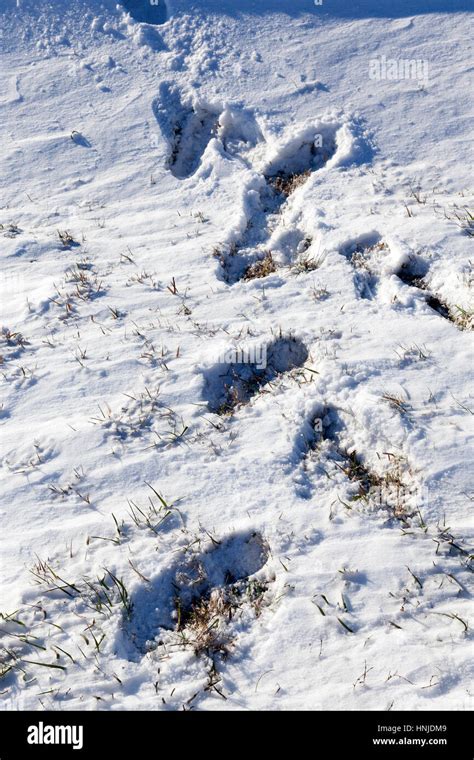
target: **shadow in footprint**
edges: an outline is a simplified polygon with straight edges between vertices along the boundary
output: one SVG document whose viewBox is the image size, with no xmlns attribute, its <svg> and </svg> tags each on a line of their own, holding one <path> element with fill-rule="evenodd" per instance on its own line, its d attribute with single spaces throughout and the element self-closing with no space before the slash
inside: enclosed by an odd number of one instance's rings
<svg viewBox="0 0 474 760">
<path fill-rule="evenodd" d="M 311 477 L 307 472 L 311 462 L 327 476 L 327 468 L 322 463 L 322 459 L 331 460 L 334 465 L 348 476 L 350 480 L 354 480 L 358 483 L 361 495 L 367 496 L 370 488 L 370 474 L 363 465 L 355 451 L 349 452 L 341 446 L 340 439 L 346 431 L 346 426 L 340 411 L 335 407 L 326 405 L 321 407 L 306 420 L 295 441 L 293 452 L 293 461 L 301 466 L 298 483 L 298 491 L 305 499 L 311 495 L 312 489 Z"/>
<path fill-rule="evenodd" d="M 246 154 L 260 143 L 264 141 L 264 137 L 252 110 L 239 106 L 226 106 L 223 110 L 219 117 L 219 129 L 218 136 L 222 143 L 223 149 L 231 156 L 239 156 L 247 165 L 251 165 L 245 158 Z"/>
<path fill-rule="evenodd" d="M 379 282 L 379 278 L 374 269 L 374 265 L 377 259 L 388 254 L 389 250 L 387 245 L 376 232 L 370 232 L 345 245 L 340 249 L 340 253 L 348 260 L 354 269 L 354 284 L 358 297 L 365 300 L 371 300 L 375 298 Z"/>
<path fill-rule="evenodd" d="M 329 477 L 327 468 L 334 467 L 343 474 L 351 484 L 351 491 L 346 497 L 345 505 L 350 502 L 349 509 L 354 504 L 361 504 L 364 509 L 386 511 L 391 516 L 404 523 L 413 515 L 418 486 L 411 476 L 410 468 L 404 457 L 386 453 L 387 465 L 380 473 L 372 469 L 365 463 L 365 458 L 353 447 L 348 448 L 344 443 L 351 423 L 351 415 L 344 411 L 333 406 L 324 406 L 306 422 L 302 438 L 297 442 L 303 461 L 303 471 L 305 471 L 308 460 L 312 459 L 319 464 L 323 473 Z M 302 479 L 299 485 L 302 495 L 306 497 L 311 491 L 311 484 Z"/>
<path fill-rule="evenodd" d="M 324 140 L 319 139 L 323 136 L 316 133 L 316 129 L 307 129 L 278 149 L 274 158 L 268 161 L 262 175 L 261 187 L 256 191 L 253 187 L 251 193 L 252 209 L 248 219 L 247 227 L 240 239 L 226 254 L 221 252 L 219 259 L 222 266 L 225 280 L 228 284 L 234 284 L 242 279 L 247 280 L 265 276 L 275 271 L 277 266 L 267 266 L 272 260 L 272 253 L 266 246 L 271 235 L 281 223 L 281 214 L 291 195 L 300 187 L 306 183 L 313 173 L 323 168 L 333 156 L 337 148 L 336 138 L 337 126 L 325 129 Z"/>
<path fill-rule="evenodd" d="M 167 83 L 162 83 L 159 96 L 154 102 L 152 108 L 163 135 L 169 144 L 169 155 L 167 161 L 167 167 L 176 178 L 183 179 L 190 177 L 198 168 L 203 154 L 209 142 L 217 134 L 218 116 L 218 109 L 212 111 L 196 102 L 192 103 L 182 102 L 180 90 Z"/>
<path fill-rule="evenodd" d="M 286 195 L 290 194 L 285 187 L 285 183 L 290 182 L 290 192 L 294 189 L 291 185 L 294 177 L 298 177 L 304 174 L 308 175 L 314 171 L 322 168 L 332 157 L 336 150 L 336 128 L 324 130 L 324 134 L 318 133 L 314 130 L 306 130 L 304 134 L 292 140 L 283 148 L 268 163 L 265 170 L 265 175 L 270 182 L 279 178 L 283 179 L 282 189 Z"/>
<path fill-rule="evenodd" d="M 396 273 L 397 276 L 404 284 L 424 290 L 425 288 L 424 278 L 428 272 L 428 264 L 418 256 L 411 256 L 408 261 L 401 266 Z"/>
<path fill-rule="evenodd" d="M 155 25 L 160 25 L 166 22 L 168 18 L 168 10 L 165 0 L 121 0 L 122 5 L 135 21 Z"/>
<path fill-rule="evenodd" d="M 234 361 L 232 356 L 228 362 L 222 362 L 215 365 L 204 373 L 206 384 L 206 395 L 210 411 L 222 415 L 232 414 L 235 409 L 246 404 L 268 384 L 282 375 L 296 368 L 303 366 L 308 358 L 308 350 L 302 341 L 294 337 L 280 337 L 262 350 L 260 362 L 253 361 L 249 354 L 249 361 Z M 246 358 L 242 350 L 243 358 Z"/>
<path fill-rule="evenodd" d="M 465 321 L 463 317 L 462 311 L 458 314 L 452 312 L 447 304 L 442 301 L 438 296 L 429 291 L 425 278 L 429 269 L 429 265 L 418 256 L 412 256 L 409 260 L 402 265 L 396 273 L 398 277 L 404 284 L 418 289 L 423 292 L 425 303 L 434 311 L 445 319 L 452 322 L 462 330 L 465 326 Z"/>
<path fill-rule="evenodd" d="M 160 631 L 179 631 L 197 606 L 209 598 L 213 592 L 247 580 L 264 566 L 269 557 L 269 548 L 261 534 L 255 531 L 242 531 L 231 535 L 220 541 L 215 540 L 212 548 L 200 554 L 186 555 L 171 567 L 159 575 L 146 586 L 141 586 L 132 596 L 132 618 L 126 623 L 127 633 L 130 639 L 140 652 L 144 653 L 160 642 Z"/>
</svg>

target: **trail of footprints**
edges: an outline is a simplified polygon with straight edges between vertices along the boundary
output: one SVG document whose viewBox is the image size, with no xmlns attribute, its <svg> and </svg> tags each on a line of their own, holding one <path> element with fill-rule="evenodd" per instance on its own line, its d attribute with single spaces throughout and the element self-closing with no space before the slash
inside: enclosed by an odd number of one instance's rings
<svg viewBox="0 0 474 760">
<path fill-rule="evenodd" d="M 228 622 L 246 606 L 258 614 L 269 583 L 261 573 L 270 556 L 270 548 L 261 533 L 249 531 L 229 535 L 200 551 L 180 551 L 175 564 L 135 590 L 130 603 L 131 614 L 124 617 L 124 632 L 132 647 L 131 659 L 138 659 L 165 642 L 169 646 L 191 643 L 197 653 L 205 652 L 212 660 L 217 653 L 227 654 L 232 645 L 227 627 Z M 289 257 L 304 255 L 311 245 L 311 237 L 296 226 L 286 231 L 282 219 L 291 196 L 333 157 L 337 149 L 337 126 L 329 128 L 323 149 L 309 139 L 301 140 L 260 174 L 259 183 L 246 229 L 234 245 L 216 252 L 224 279 L 230 286 L 272 274 L 278 267 L 269 241 L 279 234 L 280 252 Z M 303 470 L 315 458 L 323 468 L 332 466 L 347 482 L 350 502 L 370 511 L 382 509 L 406 526 L 413 515 L 413 495 L 415 490 L 408 463 L 402 457 L 388 462 L 384 476 L 371 471 L 358 451 L 343 444 L 350 417 L 336 407 L 326 407 L 308 421 L 310 434 L 306 435 L 302 461 Z M 153 106 L 153 112 L 169 145 L 167 167 L 178 180 L 185 180 L 197 170 L 210 139 L 218 139 L 227 155 L 248 163 L 253 149 L 264 139 L 253 115 L 245 110 L 235 112 L 184 98 L 178 89 L 165 82 Z M 280 336 L 265 344 L 265 363 L 242 361 L 220 362 L 204 371 L 204 397 L 210 411 L 221 416 L 232 415 L 259 394 L 271 391 L 272 383 L 281 377 L 303 368 L 309 357 L 308 347 L 296 336 Z M 388 252 L 388 245 L 379 234 L 372 234 L 342 247 L 339 252 L 354 270 L 354 288 L 359 299 L 375 300 L 380 284 L 380 263 Z M 58 293 L 52 301 L 61 309 L 63 320 L 75 311 L 77 303 L 101 296 L 103 288 L 98 278 L 90 275 L 91 266 L 85 262 L 77 265 L 65 279 L 75 287 L 69 294 Z M 460 327 L 466 326 L 454 317 L 452 310 L 430 291 L 426 281 L 429 266 L 419 257 L 414 257 L 395 273 L 402 283 L 421 292 L 428 307 Z M 4 328 L 0 338 L 2 349 L 1 364 L 18 358 L 27 345 L 23 337 Z"/>
<path fill-rule="evenodd" d="M 139 656 L 164 643 L 170 645 L 177 634 L 193 642 L 196 651 L 213 655 L 227 652 L 228 642 L 223 620 L 252 600 L 251 579 L 267 562 L 270 550 L 263 536 L 256 532 L 229 536 L 200 554 L 182 555 L 176 564 L 136 591 L 133 600 L 134 615 L 126 622 L 127 635 Z M 293 193 L 307 182 L 312 173 L 324 167 L 337 150 L 336 126 L 329 133 L 323 150 L 310 140 L 299 141 L 284 156 L 270 164 L 260 176 L 246 230 L 231 247 L 216 252 L 225 281 L 231 286 L 243 281 L 269 276 L 278 268 L 269 241 L 278 233 L 292 255 L 303 255 L 311 245 L 311 237 L 298 228 L 285 231 L 282 217 Z M 382 510 L 406 527 L 415 510 L 417 489 L 409 464 L 403 457 L 389 457 L 381 475 L 371 470 L 360 453 L 344 444 L 351 423 L 349 414 L 334 407 L 327 407 L 309 421 L 310 435 L 306 439 L 302 465 L 315 458 L 324 467 L 333 468 L 347 484 L 348 500 L 363 511 Z M 177 179 L 185 180 L 197 170 L 210 139 L 218 139 L 228 155 L 246 161 L 262 136 L 251 113 L 223 114 L 219 108 L 183 99 L 179 91 L 165 83 L 153 106 L 154 114 L 169 144 L 168 168 Z M 297 336 L 280 336 L 265 344 L 265 362 L 232 360 L 219 362 L 204 371 L 204 397 L 210 411 L 221 416 L 231 416 L 259 394 L 270 392 L 275 381 L 304 367 L 310 354 L 307 347 Z M 380 281 L 380 264 L 390 251 L 382 237 L 375 232 L 338 250 L 354 270 L 354 286 L 359 299 L 376 299 Z M 450 310 L 424 284 L 429 267 L 418 257 L 400 267 L 396 274 L 404 285 L 422 290 L 427 305 L 443 317 L 453 320 Z M 206 634 L 211 620 L 218 620 L 212 642 Z M 266 591 L 266 582 L 261 582 L 258 595 L 260 601 Z"/>
<path fill-rule="evenodd" d="M 301 271 L 311 270 L 310 262 L 306 265 L 305 255 L 312 243 L 311 235 L 293 225 L 286 227 L 284 217 L 292 195 L 307 182 L 313 173 L 323 168 L 337 152 L 337 133 L 342 124 L 330 124 L 323 127 L 323 141 L 319 143 L 311 132 L 289 140 L 287 146 L 258 173 L 259 183 L 257 189 L 252 188 L 251 208 L 248 214 L 247 226 L 243 233 L 230 244 L 214 249 L 214 255 L 220 265 L 223 279 L 230 285 L 245 281 L 267 277 L 277 271 L 283 258 L 284 263 L 301 261 Z M 219 140 L 224 151 L 232 158 L 241 160 L 252 168 L 252 150 L 260 143 L 264 143 L 264 137 L 251 110 L 225 108 L 220 104 L 204 104 L 183 96 L 180 90 L 166 82 L 161 85 L 159 95 L 153 104 L 153 112 L 169 147 L 167 166 L 174 176 L 180 179 L 190 178 L 198 168 L 209 141 L 214 138 Z M 375 300 L 380 282 L 380 263 L 389 253 L 388 243 L 377 233 L 371 233 L 342 247 L 340 252 L 354 268 L 354 286 L 359 299 Z M 404 284 L 422 290 L 427 306 L 462 329 L 471 326 L 467 317 L 445 303 L 429 289 L 425 279 L 428 272 L 428 265 L 418 256 L 413 256 L 411 261 L 403 265 L 396 274 Z"/>
<path fill-rule="evenodd" d="M 310 235 L 297 228 L 285 230 L 284 215 L 293 193 L 308 181 L 312 173 L 324 167 L 337 151 L 336 127 L 329 136 L 323 150 L 310 140 L 302 141 L 260 173 L 258 189 L 254 192 L 246 229 L 232 245 L 218 249 L 214 253 L 220 264 L 223 278 L 229 285 L 269 276 L 278 269 L 271 240 L 280 238 L 290 257 L 303 256 L 312 244 Z M 344 445 L 351 417 L 335 407 L 328 407 L 310 422 L 311 431 L 303 459 L 315 458 L 328 467 L 332 467 L 346 480 L 350 505 L 357 504 L 362 511 L 384 510 L 389 516 L 407 526 L 415 513 L 419 486 L 415 481 L 408 462 L 403 456 L 388 455 L 381 474 L 370 469 L 359 452 Z M 204 372 L 206 400 L 210 411 L 220 415 L 231 415 L 257 395 L 269 391 L 273 380 L 304 366 L 309 354 L 308 349 L 296 336 L 279 338 L 267 345 L 267 363 L 264 368 L 253 362 L 219 363 Z M 174 175 L 181 178 L 189 176 L 198 166 L 208 140 L 222 134 L 220 115 L 194 107 L 173 129 L 169 166 Z M 376 300 L 381 281 L 384 260 L 390 252 L 387 242 L 376 232 L 341 247 L 339 251 L 353 269 L 353 280 L 357 297 L 364 300 Z M 415 288 L 421 292 L 428 307 L 460 328 L 464 326 L 447 305 L 427 286 L 428 265 L 419 257 L 414 256 L 394 273 L 405 286 Z M 238 138 L 232 149 L 223 138 L 223 148 L 236 157 L 241 150 Z"/>
<path fill-rule="evenodd" d="M 276 236 L 281 238 L 278 246 L 281 258 L 304 253 L 311 244 L 311 237 L 302 230 L 295 228 L 286 231 L 284 216 L 291 195 L 310 178 L 311 174 L 323 168 L 334 155 L 337 148 L 337 132 L 341 125 L 334 123 L 321 127 L 325 135 L 316 134 L 316 129 L 290 141 L 287 151 L 268 163 L 263 170 L 257 172 L 258 187 L 249 193 L 251 206 L 245 231 L 231 244 L 215 250 L 214 254 L 220 263 L 223 279 L 229 284 L 266 276 L 277 270 L 278 265 L 271 241 Z M 244 109 L 225 108 L 220 104 L 202 104 L 198 101 L 183 97 L 178 89 L 167 83 L 162 83 L 158 97 L 153 104 L 153 112 L 169 148 L 166 164 L 174 177 L 183 180 L 194 174 L 211 139 L 218 139 L 225 153 L 252 168 L 252 151 L 265 141 L 253 113 Z"/>
</svg>

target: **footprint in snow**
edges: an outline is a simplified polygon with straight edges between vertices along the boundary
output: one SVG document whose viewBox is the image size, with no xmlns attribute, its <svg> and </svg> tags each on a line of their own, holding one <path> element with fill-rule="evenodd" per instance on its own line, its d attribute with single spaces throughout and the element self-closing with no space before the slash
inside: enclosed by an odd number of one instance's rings
<svg viewBox="0 0 474 760">
<path fill-rule="evenodd" d="M 246 404 L 257 394 L 263 391 L 266 385 L 292 370 L 303 366 L 309 356 L 307 348 L 301 340 L 295 337 L 280 337 L 268 345 L 260 352 L 262 361 L 244 361 L 251 356 L 245 356 L 245 351 L 231 351 L 228 357 L 229 361 L 222 361 L 204 372 L 205 386 L 205 394 L 209 410 L 220 415 L 230 415 L 239 407 Z"/>
<path fill-rule="evenodd" d="M 166 166 L 177 179 L 185 179 L 193 175 L 198 168 L 208 144 L 214 138 L 220 141 L 223 151 L 233 157 L 239 157 L 248 164 L 246 156 L 264 139 L 252 111 L 236 106 L 225 106 L 221 103 L 202 103 L 196 98 L 184 95 L 177 87 L 165 82 L 160 87 L 159 95 L 153 103 L 153 112 L 163 135 L 169 146 L 169 153 Z"/>
<path fill-rule="evenodd" d="M 378 273 L 381 261 L 389 254 L 389 249 L 387 244 L 377 232 L 370 232 L 351 241 L 342 246 L 339 251 L 349 262 L 352 266 L 354 270 L 354 285 L 359 298 L 367 300 L 371 300 L 375 298 L 379 284 L 379 277 Z"/>
<path fill-rule="evenodd" d="M 143 655 L 157 644 L 165 631 L 181 631 L 197 609 L 201 610 L 214 594 L 231 589 L 244 591 L 253 576 L 266 564 L 270 550 L 262 535 L 254 530 L 235 533 L 219 541 L 214 538 L 210 548 L 200 553 L 183 553 L 182 558 L 147 584 L 140 587 L 132 596 L 132 616 L 126 623 L 126 632 L 129 639 Z"/>
<path fill-rule="evenodd" d="M 226 250 L 218 249 L 216 256 L 222 267 L 223 279 L 229 284 L 264 277 L 276 271 L 277 262 L 271 241 L 276 244 L 276 253 L 281 257 L 291 260 L 295 255 L 300 256 L 311 244 L 311 238 L 300 229 L 293 232 L 294 251 L 288 252 L 288 244 L 291 239 L 282 221 L 285 209 L 291 196 L 308 181 L 313 173 L 324 168 L 337 151 L 337 132 L 341 125 L 337 123 L 315 125 L 294 131 L 291 137 L 273 148 L 273 155 L 264 163 L 257 186 L 254 180 L 247 196 L 247 226 L 241 237 Z M 280 246 L 277 239 L 280 227 L 282 232 Z"/>
<path fill-rule="evenodd" d="M 429 266 L 420 256 L 412 255 L 401 266 L 396 273 L 397 277 L 402 281 L 404 285 L 417 289 L 423 293 L 424 299 L 429 308 L 445 319 L 456 325 L 459 329 L 464 330 L 472 329 L 472 315 L 460 308 L 450 306 L 430 290 L 425 279 L 429 270 Z"/>
<path fill-rule="evenodd" d="M 219 110 L 213 110 L 208 106 L 201 105 L 197 100 L 183 100 L 179 89 L 167 83 L 161 83 L 159 96 L 154 102 L 152 108 L 163 135 L 169 145 L 169 153 L 166 166 L 177 179 L 184 179 L 190 176 L 197 170 L 204 152 L 210 140 L 216 135 Z"/>
</svg>

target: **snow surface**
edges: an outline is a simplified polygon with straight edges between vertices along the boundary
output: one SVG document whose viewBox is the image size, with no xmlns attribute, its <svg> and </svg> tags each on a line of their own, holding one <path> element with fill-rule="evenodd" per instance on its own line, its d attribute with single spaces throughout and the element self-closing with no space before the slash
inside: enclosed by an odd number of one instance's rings
<svg viewBox="0 0 474 760">
<path fill-rule="evenodd" d="M 240 0 L 172 0 L 141 22 L 153 8 L 104 0 L 2 0 L 1 129 L 1 332 L 0 472 L 2 491 L 0 689 L 3 709 L 468 709 L 472 707 L 471 552 L 472 532 L 472 316 L 472 214 L 469 93 L 472 89 L 472 18 L 467 0 L 381 1 Z M 428 77 L 377 79 L 369 77 L 370 60 L 425 61 Z M 284 194 L 274 184 L 296 176 L 294 192 Z M 250 276 L 266 264 L 267 276 Z"/>
</svg>

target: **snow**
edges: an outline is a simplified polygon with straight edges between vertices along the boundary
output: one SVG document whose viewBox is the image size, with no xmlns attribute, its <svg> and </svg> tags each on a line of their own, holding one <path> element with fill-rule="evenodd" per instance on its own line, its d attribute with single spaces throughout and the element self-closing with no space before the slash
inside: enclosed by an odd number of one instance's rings
<svg viewBox="0 0 474 760">
<path fill-rule="evenodd" d="M 0 682 L 3 709 L 233 709 L 472 709 L 471 606 L 472 484 L 472 216 L 468 98 L 472 15 L 465 0 L 327 2 L 170 0 L 163 9 L 142 3 L 84 0 L 0 0 L 2 19 L 1 328 L 0 475 L 2 492 Z M 414 77 L 370 77 L 371 61 L 421 61 Z"/>
</svg>

